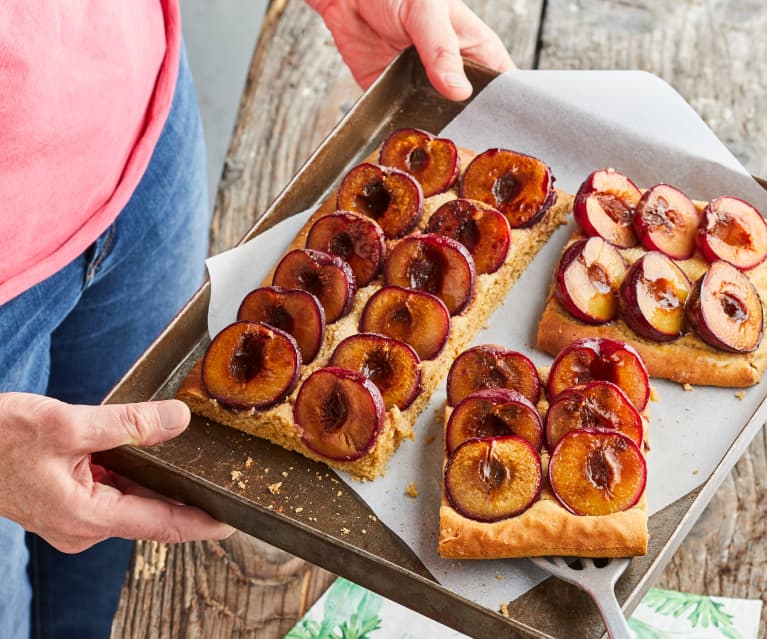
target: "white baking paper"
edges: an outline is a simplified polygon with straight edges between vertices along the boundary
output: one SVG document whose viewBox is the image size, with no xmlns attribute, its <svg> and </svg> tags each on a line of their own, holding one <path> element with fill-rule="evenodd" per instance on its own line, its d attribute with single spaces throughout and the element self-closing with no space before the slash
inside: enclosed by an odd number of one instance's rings
<svg viewBox="0 0 767 639">
<path fill-rule="evenodd" d="M 703 201 L 724 194 L 737 195 L 767 212 L 767 195 L 671 86 L 649 73 L 625 71 L 515 71 L 497 78 L 441 132 L 460 145 L 479 151 L 492 147 L 505 147 L 536 156 L 549 163 L 560 187 L 573 193 L 591 170 L 611 166 L 629 176 L 642 188 L 664 181 Z M 545 576 L 526 561 L 446 561 L 436 555 L 441 461 L 441 416 L 445 397 L 443 384 L 417 422 L 415 440 L 404 442 L 390 463 L 387 475 L 372 482 L 347 481 L 385 524 L 409 545 L 438 581 L 455 592 L 493 610 L 527 591 Z M 695 387 L 691 392 L 663 380 L 652 380 L 660 401 L 651 404 L 648 504 L 653 514 L 706 480 L 767 392 L 767 380 L 737 395 L 735 390 Z M 308 212 L 283 222 L 242 247 L 208 260 L 212 289 L 209 328 L 212 335 L 234 319 L 241 298 L 260 283 L 305 220 Z M 535 334 L 553 270 L 571 228 L 562 228 L 551 238 L 474 343 L 497 343 L 527 353 L 537 365 L 548 365 L 552 358 L 535 350 Z M 405 495 L 411 481 L 419 491 L 416 499 Z"/>
</svg>

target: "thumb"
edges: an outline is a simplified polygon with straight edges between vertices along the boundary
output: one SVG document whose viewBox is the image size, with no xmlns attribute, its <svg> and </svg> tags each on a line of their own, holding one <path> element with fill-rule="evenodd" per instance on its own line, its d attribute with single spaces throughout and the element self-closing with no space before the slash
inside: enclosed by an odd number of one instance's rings
<svg viewBox="0 0 767 639">
<path fill-rule="evenodd" d="M 80 422 L 80 448 L 83 453 L 97 452 L 107 450 L 123 445 L 150 446 L 170 439 L 182 433 L 190 422 L 190 409 L 182 402 L 176 399 L 150 402 L 96 406 L 78 406 L 80 414 L 75 416 Z"/>
</svg>

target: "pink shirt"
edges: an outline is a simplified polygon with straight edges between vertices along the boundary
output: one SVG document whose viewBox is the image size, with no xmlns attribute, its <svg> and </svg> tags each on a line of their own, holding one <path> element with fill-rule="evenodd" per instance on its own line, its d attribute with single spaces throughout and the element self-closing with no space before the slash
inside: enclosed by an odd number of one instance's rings
<svg viewBox="0 0 767 639">
<path fill-rule="evenodd" d="M 56 272 L 84 251 L 110 225 L 127 202 L 145 171 L 171 106 L 178 69 L 181 39 L 178 0 L 3 0 L 0 14 L 0 305 Z"/>
</svg>

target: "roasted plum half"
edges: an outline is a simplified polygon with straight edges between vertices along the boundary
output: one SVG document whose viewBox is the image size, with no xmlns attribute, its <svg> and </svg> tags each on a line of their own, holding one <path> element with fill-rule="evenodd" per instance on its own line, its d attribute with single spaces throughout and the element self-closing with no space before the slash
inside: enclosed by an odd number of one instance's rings
<svg viewBox="0 0 767 639">
<path fill-rule="evenodd" d="M 736 353 L 745 353 L 755 351 L 761 342 L 763 331 L 763 303 L 757 290 L 748 277 L 727 261 L 715 261 L 710 267 L 696 282 L 687 304 L 687 316 L 697 335 L 705 342 L 716 349 Z"/>
<path fill-rule="evenodd" d="M 413 175 L 421 185 L 425 198 L 448 190 L 457 180 L 460 170 L 459 154 L 455 145 L 450 139 L 438 138 L 428 132 L 413 128 L 406 128 L 395 131 L 389 135 L 382 145 L 378 160 L 379 164 L 396 168 Z"/>
<path fill-rule="evenodd" d="M 476 346 L 464 351 L 454 361 L 447 376 L 447 401 L 450 406 L 456 406 L 468 395 L 484 389 L 509 389 L 517 391 L 535 405 L 540 399 L 541 385 L 537 369 L 531 360 L 521 353 L 495 345 L 489 344 Z"/>
<path fill-rule="evenodd" d="M 553 452 L 549 464 L 549 482 L 555 496 L 567 510 L 577 515 L 601 516 L 627 510 L 635 505 L 643 494 L 646 483 L 646 462 L 638 446 L 628 437 L 620 433 L 583 430 L 574 430 L 563 437 Z"/>
<path fill-rule="evenodd" d="M 378 389 L 373 382 L 360 373 L 343 368 L 328 367 L 317 370 L 306 379 L 299 389 L 293 411 L 294 421 L 302 429 L 302 441 L 309 449 L 325 458 L 338 461 L 352 461 L 358 459 L 373 448 L 383 424 L 385 415 L 384 402 Z"/>
<path fill-rule="evenodd" d="M 458 242 L 445 236 L 430 233 L 410 236 L 397 242 L 387 258 L 384 269 L 384 281 L 387 286 L 399 286 L 427 292 L 435 295 L 443 301 L 452 316 L 464 310 L 472 298 L 476 276 L 474 262 L 466 248 Z"/>
<path fill-rule="evenodd" d="M 383 230 L 375 221 L 367 217 L 349 212 L 339 211 L 320 218 L 313 224 L 308 234 L 306 242 L 306 248 L 322 251 L 340 257 L 348 263 L 354 273 L 357 287 L 367 286 L 382 270 L 386 248 Z"/>
<path fill-rule="evenodd" d="M 622 317 L 628 326 L 638 334 L 654 341 L 670 341 L 682 335 L 684 326 L 685 304 L 690 292 L 691 284 L 686 275 L 676 263 L 664 254 L 657 251 L 652 251 L 644 255 L 631 266 L 620 290 Z"/>
<path fill-rule="evenodd" d="M 459 198 L 447 202 L 438 208 L 429 219 L 426 229 L 426 233 L 434 233 L 448 237 L 461 243 L 470 253 L 474 261 L 477 274 L 493 273 L 503 264 L 508 254 L 510 243 L 510 229 L 507 219 L 498 211 L 479 202 Z"/>
<path fill-rule="evenodd" d="M 336 256 L 320 251 L 309 249 L 294 249 L 286 254 L 276 267 L 271 284 L 288 289 L 301 289 L 315 295 L 322 305 L 327 323 L 333 323 L 351 311 L 356 290 L 356 284 L 353 272 L 347 262 Z"/>
<path fill-rule="evenodd" d="M 541 448 L 543 437 L 542 420 L 534 405 L 521 394 L 513 390 L 496 388 L 479 391 L 470 395 L 462 400 L 451 413 L 446 429 L 446 447 L 449 455 L 453 453 L 459 445 L 470 439 L 508 435 L 516 435 L 522 437 L 538 452 Z"/>
<path fill-rule="evenodd" d="M 633 228 L 635 208 L 641 197 L 641 192 L 629 178 L 611 168 L 607 168 L 592 172 L 581 185 L 574 199 L 573 210 L 575 220 L 587 236 L 599 236 L 617 247 L 628 248 L 636 245 L 638 241 Z"/>
<path fill-rule="evenodd" d="M 204 356 L 202 366 L 202 383 L 209 396 L 217 400 L 222 406 L 235 409 L 265 409 L 284 399 L 294 388 L 298 380 L 301 361 L 300 351 L 293 337 L 284 331 L 259 322 L 238 321 L 226 327 L 213 339 Z"/>
<path fill-rule="evenodd" d="M 521 514 L 533 504 L 540 494 L 542 475 L 540 455 L 524 438 L 513 435 L 506 436 L 468 440 L 458 447 L 449 458 L 445 468 L 444 485 L 446 495 L 453 508 L 462 516 L 481 522 L 494 522 Z"/>
<path fill-rule="evenodd" d="M 480 201 L 496 209 L 505 215 L 512 228 L 527 227 L 535 224 L 556 201 L 557 197 L 553 184 L 554 179 L 548 166 L 540 160 L 531 156 L 504 149 L 495 148 L 486 151 L 476 156 L 467 166 L 460 183 L 460 197 Z"/>
<path fill-rule="evenodd" d="M 324 310 L 318 299 L 311 293 L 298 289 L 286 289 L 272 286 L 259 288 L 252 291 L 243 299 L 237 314 L 237 320 L 261 322 L 282 330 L 293 336 L 300 350 L 302 363 L 310 363 L 316 356 L 323 342 L 325 327 L 325 317 Z"/>
<path fill-rule="evenodd" d="M 708 203 L 703 212 L 703 221 L 698 230 L 698 245 L 705 259 L 710 262 L 726 260 L 741 270 L 748 270 L 762 263 L 767 256 L 767 224 L 759 211 L 746 202 L 734 197 L 727 196 L 717 198 Z"/>
<path fill-rule="evenodd" d="M 421 382 L 420 360 L 415 350 L 405 342 L 375 333 L 359 333 L 346 338 L 338 344 L 330 360 L 330 365 L 353 370 L 362 374 L 375 384 L 381 393 L 387 411 L 395 406 L 401 410 L 406 409 L 412 403 L 422 390 Z"/>
<path fill-rule="evenodd" d="M 626 274 L 627 266 L 626 261 L 614 246 L 598 236 L 575 241 L 563 253 L 554 276 L 554 296 L 574 318 L 589 324 L 601 324 L 615 319 L 619 312 L 618 290 Z"/>
<path fill-rule="evenodd" d="M 638 446 L 642 447 L 644 428 L 640 414 L 622 390 L 615 384 L 605 381 L 592 381 L 582 387 L 568 389 L 561 393 L 549 407 L 546 417 L 545 428 L 547 447 L 551 451 L 568 432 L 581 429 L 617 431 L 627 436 Z"/>
<path fill-rule="evenodd" d="M 700 214 L 694 204 L 684 193 L 672 186 L 665 184 L 659 184 L 645 191 L 636 207 L 634 222 L 636 232 L 642 244 L 646 249 L 659 251 L 672 258 L 680 260 L 689 259 L 695 252 L 697 231 L 700 221 Z"/>
<path fill-rule="evenodd" d="M 611 382 L 620 387 L 638 410 L 642 411 L 646 406 L 650 393 L 649 378 L 646 366 L 634 347 L 621 341 L 607 338 L 583 338 L 575 341 L 559 353 L 552 364 L 549 375 L 548 388 L 549 399 L 553 401 L 566 389 L 586 384 L 593 380 L 602 380 Z"/>
<path fill-rule="evenodd" d="M 344 178 L 337 192 L 337 209 L 359 213 L 374 219 L 381 227 L 388 239 L 401 237 L 414 228 L 422 216 L 424 200 L 422 188 L 416 179 L 404 171 L 369 163 L 363 163 L 352 169 Z"/>
<path fill-rule="evenodd" d="M 359 331 L 383 334 L 411 345 L 421 360 L 433 359 L 440 353 L 447 340 L 450 324 L 450 317 L 446 306 L 438 297 L 426 292 L 398 287 L 387 286 L 382 288 L 371 296 L 364 307 L 359 324 Z"/>
</svg>

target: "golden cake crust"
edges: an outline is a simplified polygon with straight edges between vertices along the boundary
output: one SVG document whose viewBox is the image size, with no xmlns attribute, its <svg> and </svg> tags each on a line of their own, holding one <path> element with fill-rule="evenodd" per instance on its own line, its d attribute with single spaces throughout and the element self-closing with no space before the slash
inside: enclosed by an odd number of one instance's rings
<svg viewBox="0 0 767 639">
<path fill-rule="evenodd" d="M 387 462 L 403 438 L 412 438 L 414 424 L 458 353 L 464 350 L 553 232 L 564 223 L 572 208 L 572 195 L 557 190 L 557 201 L 536 224 L 529 228 L 512 229 L 509 252 L 505 262 L 496 273 L 477 275 L 473 299 L 461 314 L 451 317 L 447 344 L 435 359 L 420 362 L 423 391 L 404 412 L 395 407 L 387 411 L 384 424 L 373 448 L 360 459 L 352 461 L 333 461 L 318 455 L 302 444 L 300 427 L 292 421 L 292 408 L 303 380 L 316 369 L 326 365 L 336 345 L 344 338 L 357 332 L 358 321 L 367 299 L 381 287 L 380 278 L 357 291 L 351 312 L 336 322 L 327 326 L 323 344 L 315 360 L 302 368 L 296 390 L 282 403 L 266 410 L 235 411 L 223 407 L 206 393 L 201 381 L 201 362 L 196 364 L 177 392 L 177 397 L 187 403 L 192 411 L 220 423 L 269 440 L 278 445 L 335 468 L 347 471 L 362 479 L 372 479 L 384 473 Z M 336 211 L 335 193 L 324 201 L 297 233 L 287 250 L 304 247 L 309 230 L 316 220 Z M 431 214 L 446 201 L 458 197 L 456 189 L 425 199 L 423 216 L 417 230 L 423 230 Z M 461 166 L 465 167 L 476 154 L 459 148 Z M 273 269 L 264 281 L 264 286 L 271 283 Z"/>
</svg>

